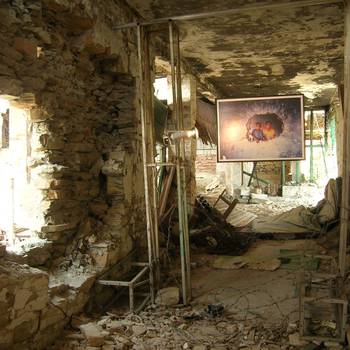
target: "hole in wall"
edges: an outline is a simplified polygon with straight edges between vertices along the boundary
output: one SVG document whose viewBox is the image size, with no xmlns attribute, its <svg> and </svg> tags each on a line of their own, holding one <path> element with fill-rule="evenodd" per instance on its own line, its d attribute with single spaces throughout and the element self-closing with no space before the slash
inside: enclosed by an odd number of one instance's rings
<svg viewBox="0 0 350 350">
<path fill-rule="evenodd" d="M 39 192 L 34 186 L 31 181 L 30 165 L 31 147 L 31 135 L 32 131 L 29 119 L 29 109 L 23 108 L 16 104 L 14 99 L 0 97 L 0 174 L 0 191 L 1 195 L 0 202 L 0 221 L 1 239 L 11 246 L 31 238 L 33 234 L 37 216 L 36 210 L 39 200 Z"/>
</svg>

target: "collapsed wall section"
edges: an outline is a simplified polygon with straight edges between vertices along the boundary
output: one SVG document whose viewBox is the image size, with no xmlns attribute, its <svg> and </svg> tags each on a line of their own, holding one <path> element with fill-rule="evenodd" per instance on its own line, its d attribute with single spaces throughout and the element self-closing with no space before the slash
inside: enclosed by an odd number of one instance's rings
<svg viewBox="0 0 350 350">
<path fill-rule="evenodd" d="M 29 109 L 29 121 L 32 131 L 30 142 L 31 153 L 28 157 L 30 181 L 40 193 L 42 200 L 33 202 L 38 214 L 34 232 L 48 243 L 30 250 L 21 258 L 9 256 L 0 259 L 0 282 L 7 290 L 0 296 L 0 303 L 5 311 L 0 324 L 5 333 L 0 338 L 0 348 L 43 348 L 57 336 L 74 312 L 79 312 L 88 300 L 91 286 L 101 272 L 122 258 L 143 241 L 145 229 L 140 129 L 137 110 L 137 57 L 133 31 L 115 32 L 111 28 L 118 23 L 129 22 L 134 19 L 132 11 L 117 1 L 67 0 L 3 0 L 0 5 L 1 22 L 0 27 L 0 95 Z M 47 268 L 49 274 L 4 260 L 9 259 Z M 35 278 L 45 280 L 36 291 Z"/>
</svg>

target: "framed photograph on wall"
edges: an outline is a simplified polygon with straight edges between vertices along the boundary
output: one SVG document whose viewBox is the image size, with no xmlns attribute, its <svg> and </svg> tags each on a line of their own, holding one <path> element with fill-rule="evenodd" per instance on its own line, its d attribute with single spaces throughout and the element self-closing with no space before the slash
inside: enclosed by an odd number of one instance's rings
<svg viewBox="0 0 350 350">
<path fill-rule="evenodd" d="M 232 162 L 288 160 L 300 160 L 305 159 L 304 112 L 304 106 L 303 95 L 287 95 L 283 96 L 263 97 L 247 98 L 217 99 L 217 109 L 218 151 L 218 162 Z"/>
</svg>

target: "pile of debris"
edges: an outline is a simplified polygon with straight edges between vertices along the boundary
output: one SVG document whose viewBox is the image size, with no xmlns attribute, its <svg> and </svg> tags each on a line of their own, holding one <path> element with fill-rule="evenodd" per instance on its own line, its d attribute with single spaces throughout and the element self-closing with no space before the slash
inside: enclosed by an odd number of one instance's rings
<svg viewBox="0 0 350 350">
<path fill-rule="evenodd" d="M 125 317 L 121 317 L 110 313 L 96 321 L 90 321 L 78 326 L 80 331 L 67 331 L 64 339 L 57 342 L 51 350 L 86 349 L 101 349 L 105 350 L 120 349 L 190 349 L 194 350 L 235 349 L 267 349 L 271 350 L 292 349 L 289 338 L 295 339 L 296 325 L 281 324 L 267 327 L 262 320 L 236 321 L 233 314 L 227 314 L 223 308 L 206 307 L 202 304 L 195 307 L 171 307 L 159 306 L 150 307 L 138 315 L 131 314 Z M 214 309 L 222 311 L 216 313 L 210 311 Z"/>
<path fill-rule="evenodd" d="M 198 196 L 196 200 L 196 204 L 190 224 L 190 235 L 191 243 L 197 247 L 205 248 L 205 251 L 212 254 L 216 254 L 239 255 L 243 253 L 248 249 L 249 245 L 252 241 L 253 237 L 239 232 L 236 228 L 226 221 L 226 219 L 221 212 L 214 207 L 202 196 Z"/>
</svg>

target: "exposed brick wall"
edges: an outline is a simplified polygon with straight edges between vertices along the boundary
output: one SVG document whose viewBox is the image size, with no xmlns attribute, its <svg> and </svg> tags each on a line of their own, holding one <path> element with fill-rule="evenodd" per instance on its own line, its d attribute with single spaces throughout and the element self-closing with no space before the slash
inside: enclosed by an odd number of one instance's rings
<svg viewBox="0 0 350 350">
<path fill-rule="evenodd" d="M 216 174 L 217 155 L 215 154 L 206 154 L 208 155 L 202 154 L 197 154 L 196 161 L 196 172 L 204 172 Z"/>
</svg>

